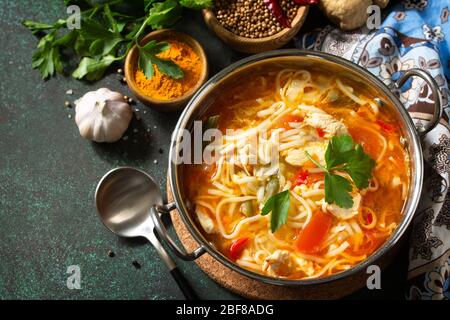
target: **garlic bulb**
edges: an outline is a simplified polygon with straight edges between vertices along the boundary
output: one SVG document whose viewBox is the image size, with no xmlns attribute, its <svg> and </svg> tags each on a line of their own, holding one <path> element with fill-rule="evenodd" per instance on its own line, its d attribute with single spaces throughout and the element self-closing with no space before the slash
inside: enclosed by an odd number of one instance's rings
<svg viewBox="0 0 450 320">
<path fill-rule="evenodd" d="M 75 117 L 75 121 L 79 129 L 80 135 L 85 138 L 97 142 L 114 142 L 120 139 L 128 127 L 132 118 L 132 111 L 130 106 L 125 100 L 123 95 L 117 92 L 112 91 L 106 88 L 101 88 L 96 91 L 88 92 L 81 98 L 75 102 L 76 106 L 75 109 L 76 113 Z"/>
</svg>

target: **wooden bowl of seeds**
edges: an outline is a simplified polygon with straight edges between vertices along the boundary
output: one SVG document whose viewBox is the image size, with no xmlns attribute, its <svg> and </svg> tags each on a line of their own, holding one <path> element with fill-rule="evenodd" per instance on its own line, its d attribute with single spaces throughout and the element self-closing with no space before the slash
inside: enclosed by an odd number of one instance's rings
<svg viewBox="0 0 450 320">
<path fill-rule="evenodd" d="M 308 6 L 297 5 L 291 0 L 215 0 L 213 9 L 205 9 L 202 11 L 204 20 L 208 27 L 223 41 L 232 48 L 238 51 L 248 53 L 257 53 L 265 51 L 277 49 L 283 46 L 295 36 L 305 21 L 308 11 Z M 275 15 L 274 11 L 270 9 L 265 2 L 271 2 L 274 1 L 278 3 L 284 17 L 288 22 L 289 27 Z"/>
</svg>

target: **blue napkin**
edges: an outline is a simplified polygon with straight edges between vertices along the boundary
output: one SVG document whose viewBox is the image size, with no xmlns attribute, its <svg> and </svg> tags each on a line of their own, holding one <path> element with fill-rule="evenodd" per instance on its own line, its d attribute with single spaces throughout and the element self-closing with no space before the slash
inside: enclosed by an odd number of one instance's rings
<svg viewBox="0 0 450 320">
<path fill-rule="evenodd" d="M 450 97 L 448 82 L 450 75 L 450 3 L 446 0 L 405 0 L 384 12 L 383 22 L 379 28 L 371 30 L 365 27 L 350 32 L 346 32 L 331 26 L 298 36 L 295 40 L 296 46 L 303 49 L 317 50 L 343 57 L 365 68 L 377 76 L 387 85 L 393 84 L 409 68 L 420 68 L 432 75 L 438 84 L 444 105 L 444 116 L 440 124 L 425 137 L 423 147 L 425 163 L 425 173 L 423 190 L 419 206 L 414 217 L 409 256 L 408 285 L 406 289 L 406 299 L 450 299 L 450 193 L 448 189 L 450 182 L 450 127 L 449 123 L 450 111 L 448 104 Z M 414 76 L 400 89 L 399 97 L 412 116 L 415 122 L 426 122 L 431 118 L 434 102 L 431 90 L 425 82 Z"/>
</svg>

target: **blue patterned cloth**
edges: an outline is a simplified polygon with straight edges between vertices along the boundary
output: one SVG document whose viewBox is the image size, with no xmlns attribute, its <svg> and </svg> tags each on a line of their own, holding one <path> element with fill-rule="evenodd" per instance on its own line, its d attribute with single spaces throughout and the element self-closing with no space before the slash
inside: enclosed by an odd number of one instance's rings
<svg viewBox="0 0 450 320">
<path fill-rule="evenodd" d="M 295 39 L 296 46 L 303 49 L 318 50 L 343 57 L 367 69 L 378 77 L 388 86 L 410 68 L 420 68 L 431 74 L 438 84 L 444 105 L 444 118 L 438 126 L 425 136 L 423 147 L 425 163 L 425 172 L 422 196 L 413 223 L 409 256 L 408 285 L 405 296 L 410 299 L 450 299 L 450 194 L 449 190 L 450 178 L 450 126 L 448 122 L 450 115 L 448 103 L 450 96 L 448 81 L 450 77 L 450 2 L 446 0 L 405 0 L 385 11 L 385 17 L 379 29 L 369 30 L 365 27 L 349 32 L 345 32 L 335 27 L 329 26 L 304 35 L 300 35 Z M 400 89 L 399 97 L 412 116 L 415 122 L 426 122 L 432 117 L 434 101 L 430 88 L 423 80 L 413 77 Z"/>
<path fill-rule="evenodd" d="M 363 28 L 350 32 L 344 32 L 330 26 L 302 36 L 296 40 L 297 47 L 314 50 L 318 50 L 341 56 L 366 68 L 380 78 L 387 85 L 399 78 L 405 70 L 412 68 L 421 68 L 429 72 L 434 77 L 440 88 L 445 108 L 446 119 L 450 118 L 450 111 L 448 104 L 450 94 L 446 78 L 450 79 L 450 14 L 450 2 L 442 0 L 406 0 L 394 7 L 386 17 L 378 30 L 370 30 Z M 410 79 L 401 89 L 400 99 L 409 110 L 429 113 L 433 113 L 433 100 L 428 86 L 420 79 Z"/>
</svg>

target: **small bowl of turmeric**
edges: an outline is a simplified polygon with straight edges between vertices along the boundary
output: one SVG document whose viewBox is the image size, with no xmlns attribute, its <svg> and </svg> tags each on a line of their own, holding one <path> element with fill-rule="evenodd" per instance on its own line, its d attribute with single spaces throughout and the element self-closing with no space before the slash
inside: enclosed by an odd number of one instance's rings
<svg viewBox="0 0 450 320">
<path fill-rule="evenodd" d="M 128 86 L 133 93 L 142 103 L 159 111 L 166 112 L 177 111 L 185 107 L 187 103 L 196 91 L 206 82 L 208 75 L 208 64 L 205 52 L 199 42 L 187 34 L 178 31 L 167 29 L 162 29 L 150 33 L 141 40 L 139 46 L 134 46 L 128 54 L 125 63 L 125 76 Z"/>
</svg>

